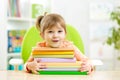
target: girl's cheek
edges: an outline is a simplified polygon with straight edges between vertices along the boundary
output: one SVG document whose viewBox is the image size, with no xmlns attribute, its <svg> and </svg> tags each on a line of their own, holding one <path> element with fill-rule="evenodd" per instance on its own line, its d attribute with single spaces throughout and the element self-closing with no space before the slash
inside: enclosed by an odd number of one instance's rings
<svg viewBox="0 0 120 80">
<path fill-rule="evenodd" d="M 52 34 L 47 34 L 46 36 L 48 37 L 52 37 Z"/>
</svg>

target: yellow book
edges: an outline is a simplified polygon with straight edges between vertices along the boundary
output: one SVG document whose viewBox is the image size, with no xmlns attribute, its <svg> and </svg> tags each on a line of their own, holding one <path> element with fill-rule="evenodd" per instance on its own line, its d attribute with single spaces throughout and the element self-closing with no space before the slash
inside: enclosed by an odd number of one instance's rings
<svg viewBox="0 0 120 80">
<path fill-rule="evenodd" d="M 33 54 L 31 55 L 35 58 L 73 58 L 75 56 L 73 55 L 35 55 Z"/>
<path fill-rule="evenodd" d="M 43 51 L 48 52 L 52 51 L 53 53 L 54 51 L 57 52 L 55 51 L 60 52 L 64 51 L 62 52 L 68 51 L 72 51 L 73 53 L 74 49 L 72 48 L 54 48 L 42 47 L 33 47 L 32 50 L 32 52 L 36 51 L 40 51 L 38 52 L 42 51 L 43 53 Z"/>
<path fill-rule="evenodd" d="M 32 54 L 35 55 L 73 55 L 75 53 L 71 51 L 61 51 L 63 52 L 58 51 L 54 52 L 56 51 L 49 51 L 51 52 L 45 51 L 33 51 Z"/>
<path fill-rule="evenodd" d="M 74 67 L 72 66 L 80 67 L 82 63 L 81 61 L 78 61 L 74 63 L 69 62 L 67 63 L 62 62 L 60 63 L 53 62 L 51 63 L 43 63 L 48 67 L 64 67 L 62 66 L 66 67 L 64 66 L 69 67 Z"/>
</svg>

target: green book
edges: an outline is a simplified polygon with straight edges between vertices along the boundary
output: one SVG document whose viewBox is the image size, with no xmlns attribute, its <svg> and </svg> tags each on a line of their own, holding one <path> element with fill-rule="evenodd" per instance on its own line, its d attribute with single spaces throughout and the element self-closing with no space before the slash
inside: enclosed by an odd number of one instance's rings
<svg viewBox="0 0 120 80">
<path fill-rule="evenodd" d="M 38 71 L 40 75 L 87 75 L 87 72 L 74 71 Z"/>
</svg>

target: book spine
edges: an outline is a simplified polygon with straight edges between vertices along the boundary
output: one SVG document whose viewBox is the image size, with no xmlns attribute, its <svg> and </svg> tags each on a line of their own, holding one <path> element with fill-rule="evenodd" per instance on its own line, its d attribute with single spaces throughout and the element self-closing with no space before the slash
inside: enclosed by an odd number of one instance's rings
<svg viewBox="0 0 120 80">
<path fill-rule="evenodd" d="M 87 72 L 85 71 L 86 72 L 74 71 L 38 71 L 40 75 L 87 75 Z"/>
<path fill-rule="evenodd" d="M 74 66 L 68 66 L 60 65 L 56 65 L 54 66 L 47 66 L 47 68 L 80 68 L 80 65 L 74 65 L 76 66 L 72 65 Z"/>
<path fill-rule="evenodd" d="M 55 62 L 76 62 L 76 59 L 74 58 L 35 58 L 36 61 L 45 62 L 52 62 L 50 63 Z"/>
<path fill-rule="evenodd" d="M 11 16 L 11 2 L 12 1 L 8 0 L 7 12 L 7 16 Z"/>
<path fill-rule="evenodd" d="M 20 1 L 18 0 L 16 2 L 16 9 L 17 17 L 21 17 L 20 10 Z"/>
<path fill-rule="evenodd" d="M 49 48 L 41 47 L 43 48 L 39 47 L 34 47 L 33 46 L 32 51 L 43 51 L 48 52 L 53 51 L 51 52 L 56 51 L 54 52 L 58 51 L 62 52 L 63 51 L 72 51 L 73 53 L 74 49 L 72 48 Z"/>
<path fill-rule="evenodd" d="M 44 51 L 46 52 L 38 51 L 33 51 L 32 54 L 35 55 L 56 55 L 54 54 L 59 55 L 61 54 L 64 55 L 70 54 L 68 55 L 71 55 L 75 53 L 71 51 L 65 51 L 67 52 L 63 51 L 65 52 L 57 52 L 59 51 L 55 52 L 48 52 Z"/>
<path fill-rule="evenodd" d="M 79 71 L 79 69 L 77 68 L 50 68 L 52 69 L 47 68 L 45 69 L 41 69 L 38 71 Z"/>
<path fill-rule="evenodd" d="M 64 63 L 65 62 L 58 63 L 53 62 L 55 63 L 42 63 L 45 64 L 47 66 L 69 66 L 67 67 L 72 66 L 79 66 L 80 67 L 82 62 L 78 61 L 80 62 L 70 63 L 72 62 Z"/>
<path fill-rule="evenodd" d="M 73 55 L 31 55 L 35 58 L 73 58 L 75 56 Z"/>
</svg>

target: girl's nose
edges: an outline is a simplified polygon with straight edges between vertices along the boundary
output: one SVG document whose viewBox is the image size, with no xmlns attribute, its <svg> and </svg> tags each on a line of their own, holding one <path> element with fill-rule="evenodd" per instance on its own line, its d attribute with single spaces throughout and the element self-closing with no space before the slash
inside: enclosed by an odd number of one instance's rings
<svg viewBox="0 0 120 80">
<path fill-rule="evenodd" d="M 57 37 L 58 35 L 58 33 L 56 31 L 53 35 L 53 37 Z"/>
</svg>

